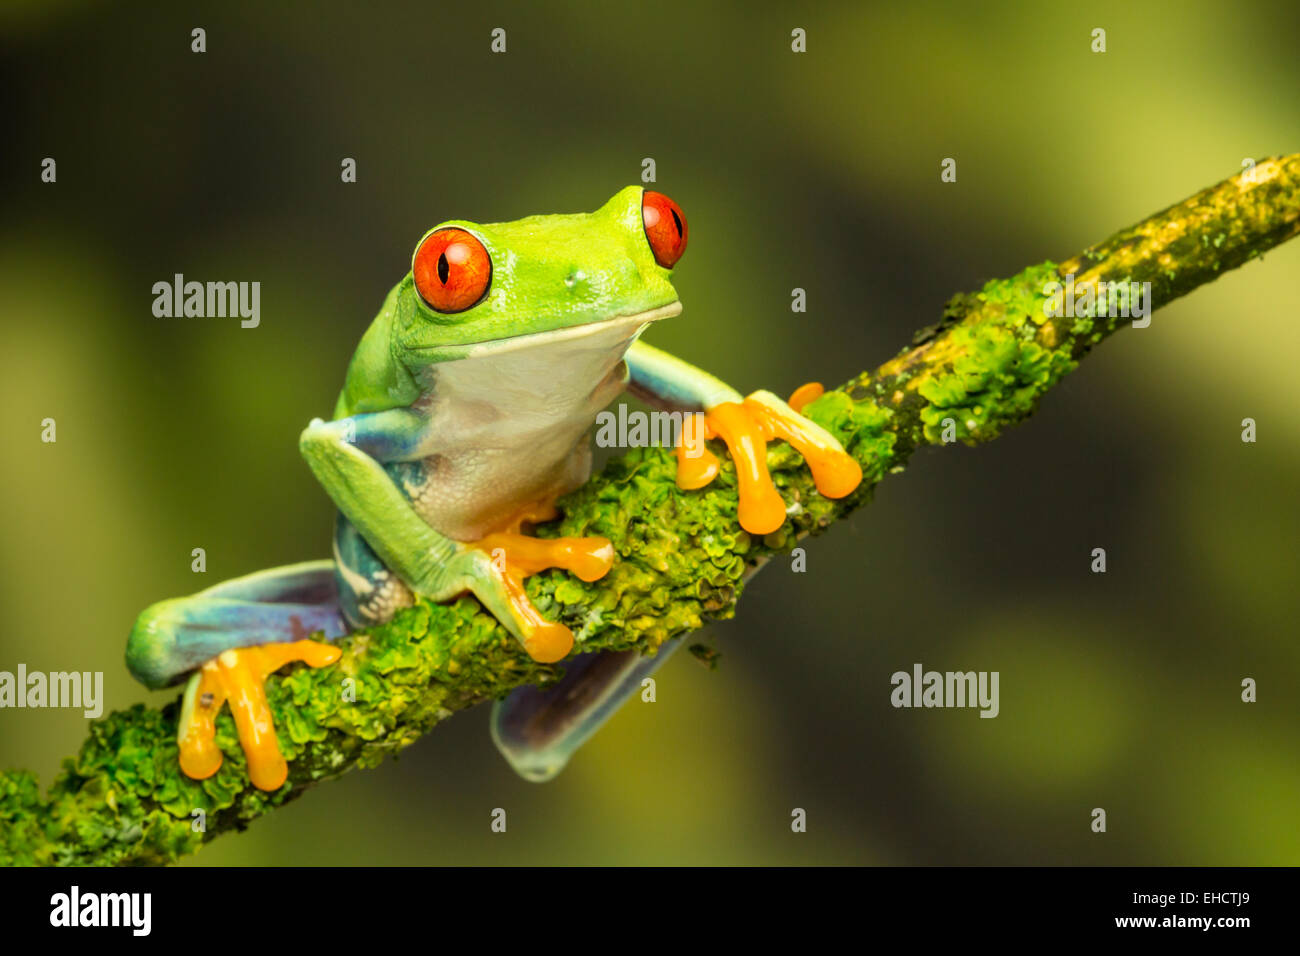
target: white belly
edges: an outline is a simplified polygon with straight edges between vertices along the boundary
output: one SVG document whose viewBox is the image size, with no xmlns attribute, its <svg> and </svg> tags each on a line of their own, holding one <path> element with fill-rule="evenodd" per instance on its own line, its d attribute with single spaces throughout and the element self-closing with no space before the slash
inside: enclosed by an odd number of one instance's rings
<svg viewBox="0 0 1300 956">
<path fill-rule="evenodd" d="M 418 513 L 435 529 L 459 542 L 477 539 L 497 528 L 526 504 L 570 491 L 583 483 L 590 473 L 591 453 L 588 436 L 597 413 L 625 388 L 626 374 L 623 357 L 646 323 L 617 321 L 553 334 L 529 342 L 513 340 L 486 344 L 466 358 L 433 366 L 434 388 L 426 411 L 432 423 L 431 438 L 425 449 L 423 483 L 404 487 Z"/>
</svg>

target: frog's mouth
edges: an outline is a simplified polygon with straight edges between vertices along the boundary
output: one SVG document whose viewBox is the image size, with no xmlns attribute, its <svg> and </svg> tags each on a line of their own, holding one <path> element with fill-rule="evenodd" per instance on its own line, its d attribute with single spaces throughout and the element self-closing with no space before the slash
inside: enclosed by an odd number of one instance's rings
<svg viewBox="0 0 1300 956">
<path fill-rule="evenodd" d="M 487 340 L 462 346 L 442 346 L 427 350 L 447 353 L 453 351 L 466 358 L 495 355 L 515 350 L 586 338 L 606 333 L 615 334 L 625 328 L 630 339 L 640 328 L 656 321 L 678 315 L 683 310 L 679 300 L 666 305 L 637 313 L 622 315 L 584 324 Z"/>
</svg>

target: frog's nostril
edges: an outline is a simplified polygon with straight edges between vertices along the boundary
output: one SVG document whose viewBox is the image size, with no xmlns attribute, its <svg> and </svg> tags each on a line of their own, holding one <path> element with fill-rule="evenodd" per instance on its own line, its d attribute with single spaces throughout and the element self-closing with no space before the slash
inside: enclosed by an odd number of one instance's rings
<svg viewBox="0 0 1300 956">
<path fill-rule="evenodd" d="M 579 269 L 575 269 L 568 274 L 564 280 L 566 287 L 571 289 L 581 282 L 585 280 L 586 276 L 583 271 Z"/>
</svg>

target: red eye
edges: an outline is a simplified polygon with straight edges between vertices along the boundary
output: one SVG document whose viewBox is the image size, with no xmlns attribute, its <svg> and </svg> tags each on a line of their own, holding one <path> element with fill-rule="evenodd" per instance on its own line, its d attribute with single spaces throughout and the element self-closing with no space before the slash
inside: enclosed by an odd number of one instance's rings
<svg viewBox="0 0 1300 956">
<path fill-rule="evenodd" d="M 643 195 L 643 220 L 645 233 L 657 263 L 663 267 L 671 269 L 682 256 L 687 245 L 688 227 L 685 215 L 677 204 L 664 194 L 646 190 Z"/>
<path fill-rule="evenodd" d="M 414 257 L 412 272 L 417 291 L 426 303 L 437 312 L 454 313 L 466 310 L 481 300 L 489 289 L 492 267 L 488 252 L 477 238 L 462 229 L 450 227 L 432 232 L 421 244 Z"/>
</svg>

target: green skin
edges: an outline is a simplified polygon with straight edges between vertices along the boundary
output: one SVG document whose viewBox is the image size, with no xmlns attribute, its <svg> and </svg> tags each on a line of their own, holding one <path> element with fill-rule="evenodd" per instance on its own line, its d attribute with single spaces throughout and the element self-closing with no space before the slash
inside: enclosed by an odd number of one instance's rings
<svg viewBox="0 0 1300 956">
<path fill-rule="evenodd" d="M 627 387 L 655 405 L 694 412 L 744 400 L 740 393 L 703 371 L 638 341 L 648 324 L 681 312 L 669 271 L 657 262 L 644 228 L 642 187 L 630 186 L 591 214 L 536 216 L 497 225 L 452 220 L 434 228 L 460 227 L 481 241 L 491 261 L 491 281 L 483 299 L 461 312 L 440 313 L 423 300 L 410 271 L 390 293 L 352 358 L 333 421 L 313 420 L 300 437 L 301 452 L 342 516 L 335 539 L 335 559 L 260 572 L 185 598 L 161 602 L 143 612 L 128 644 L 128 666 L 146 685 L 163 686 L 191 673 L 180 725 L 185 728 L 196 704 L 200 665 L 228 649 L 289 640 L 317 631 L 330 640 L 352 629 L 380 624 L 420 597 L 442 602 L 469 592 L 527 648 L 538 626 L 510 600 L 506 568 L 473 542 L 499 529 L 529 503 L 551 500 L 584 484 L 591 471 L 590 433 L 596 414 Z M 619 667 L 579 660 L 570 666 L 571 682 L 551 699 L 518 697 L 512 713 L 499 708 L 494 731 L 498 744 L 521 773 L 535 780 L 552 776 L 665 654 L 650 662 L 627 661 Z M 768 391 L 749 397 L 793 418 L 838 450 L 838 441 Z M 546 725 L 546 734 L 515 738 L 510 727 Z M 556 704 L 577 683 L 586 695 L 582 704 Z"/>
<path fill-rule="evenodd" d="M 469 590 L 519 639 L 526 639 L 526 624 L 515 619 L 502 587 L 501 572 L 487 552 L 461 543 L 485 535 L 523 503 L 573 490 L 589 476 L 589 449 L 585 440 L 596 413 L 627 386 L 630 367 L 646 370 L 639 378 L 661 399 L 683 407 L 705 408 L 742 397 L 710 375 L 635 341 L 645 325 L 681 311 L 669 271 L 656 263 L 642 226 L 642 188 L 629 186 L 592 214 L 536 216 L 509 223 L 484 225 L 458 220 L 437 226 L 465 228 L 485 245 L 493 264 L 491 287 L 484 299 L 463 313 L 434 312 L 419 295 L 410 272 L 395 288 L 354 354 L 332 423 L 313 421 L 301 436 L 301 450 L 321 485 L 381 560 L 414 594 L 441 601 Z M 422 514 L 384 468 L 383 463 L 427 459 L 440 456 L 450 477 L 435 476 L 432 495 L 440 499 Z M 460 424 L 468 415 L 491 421 L 479 430 Z"/>
</svg>

